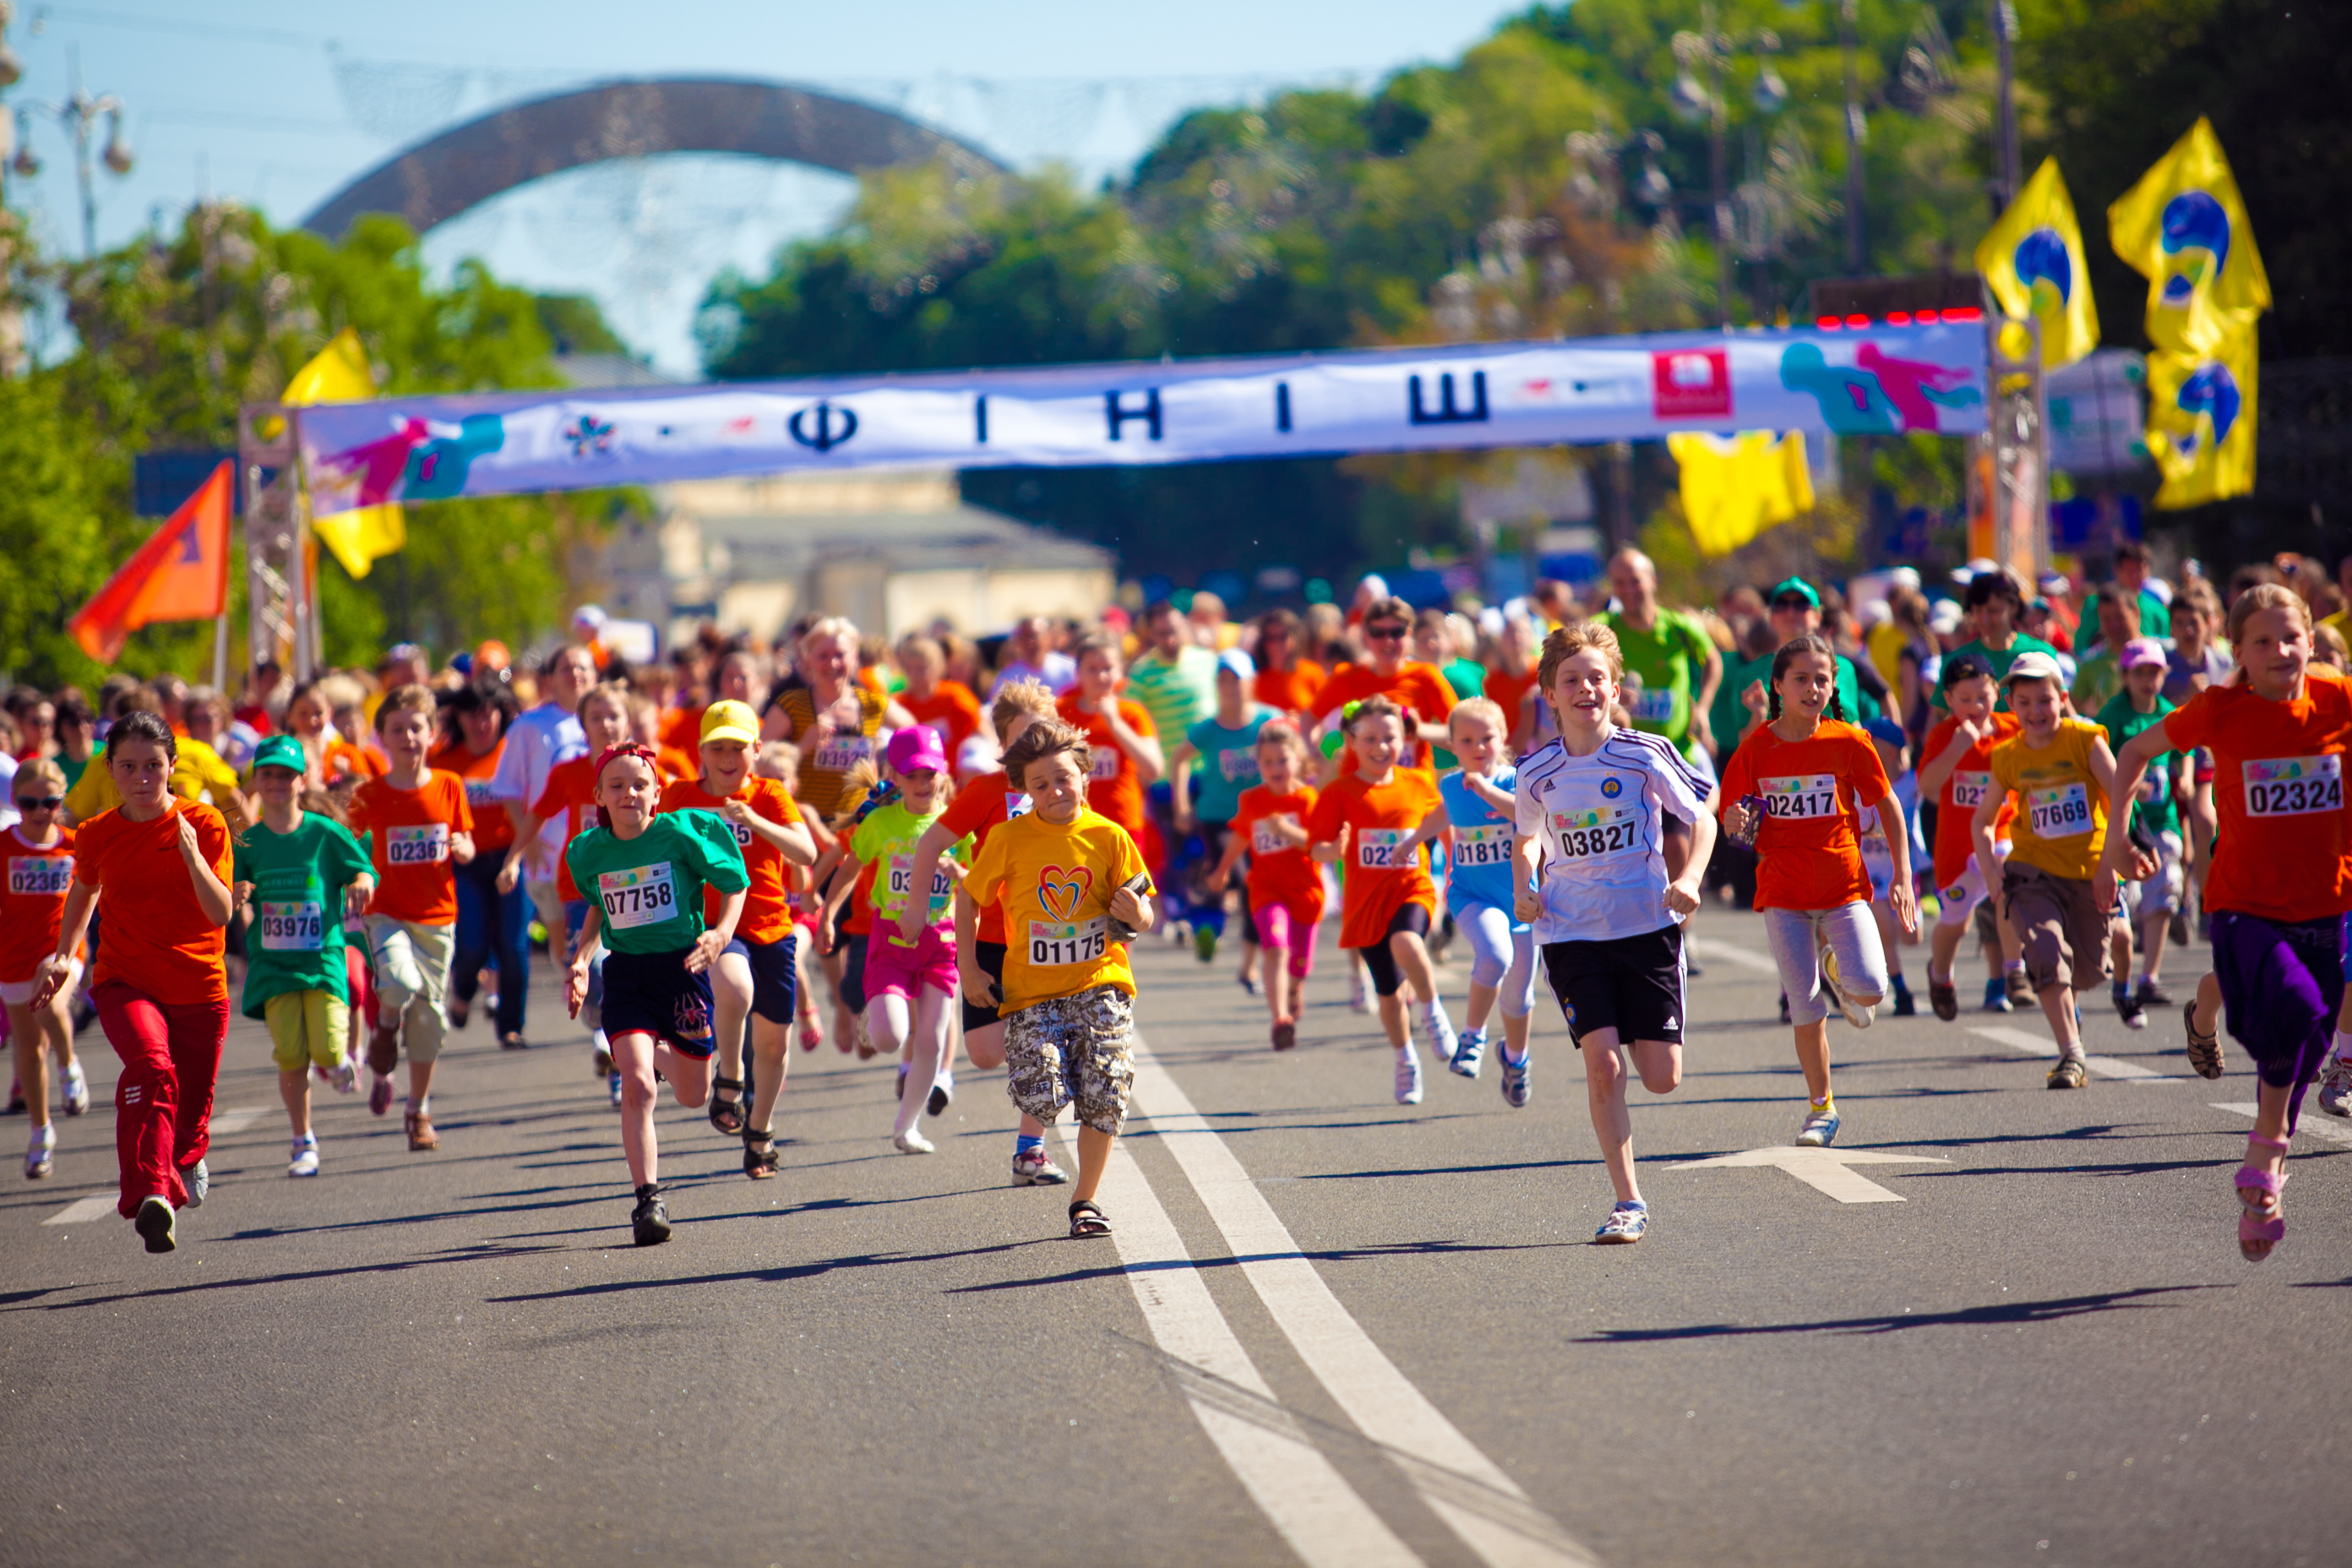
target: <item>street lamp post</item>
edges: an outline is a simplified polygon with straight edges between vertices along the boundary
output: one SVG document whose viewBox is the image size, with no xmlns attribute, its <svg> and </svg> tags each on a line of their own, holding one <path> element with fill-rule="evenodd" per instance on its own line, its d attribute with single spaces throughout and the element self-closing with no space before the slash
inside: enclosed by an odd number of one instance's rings
<svg viewBox="0 0 2352 1568">
<path fill-rule="evenodd" d="M 1999 185 L 1994 208 L 1996 215 L 2005 210 L 2016 195 L 2020 175 L 2019 148 L 2015 110 L 2013 46 L 2019 31 L 2018 16 L 2011 0 L 1990 0 L 1992 29 L 1996 38 L 1999 79 L 1998 100 L 1999 121 L 1995 129 L 2000 162 Z"/>
<path fill-rule="evenodd" d="M 78 51 L 72 58 L 70 94 L 63 102 L 37 102 L 26 105 L 25 110 L 55 118 L 74 140 L 76 172 L 81 213 L 85 258 L 94 258 L 97 250 L 94 172 L 91 163 L 92 132 L 100 118 L 108 121 L 107 137 L 100 156 L 107 168 L 118 176 L 129 174 L 134 160 L 123 130 L 124 104 L 112 94 L 92 96 L 81 87 Z M 40 168 L 26 136 L 13 165 L 18 174 L 29 176 Z"/>
<path fill-rule="evenodd" d="M 1728 190 L 1727 163 L 1727 104 L 1723 89 L 1723 72 L 1736 53 L 1745 50 L 1763 58 L 1753 97 L 1757 109 L 1769 115 L 1786 103 L 1789 90 L 1768 58 L 1781 47 L 1778 35 L 1766 28 L 1736 37 L 1717 30 L 1714 0 L 1709 0 L 1702 8 L 1702 32 L 1677 32 L 1671 42 L 1679 69 L 1670 100 L 1677 112 L 1691 120 L 1704 113 L 1709 121 L 1710 195 L 1717 272 L 1719 324 L 1727 330 L 1732 323 L 1734 216 Z M 1702 63 L 1707 70 L 1707 85 L 1700 86 L 1693 68 Z"/>
</svg>

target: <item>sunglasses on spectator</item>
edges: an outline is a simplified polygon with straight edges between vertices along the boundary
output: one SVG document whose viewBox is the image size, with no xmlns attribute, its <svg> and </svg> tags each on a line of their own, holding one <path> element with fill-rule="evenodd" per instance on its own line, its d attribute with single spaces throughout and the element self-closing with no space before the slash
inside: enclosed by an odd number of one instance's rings
<svg viewBox="0 0 2352 1568">
<path fill-rule="evenodd" d="M 1381 626 L 1367 626 L 1364 635 L 1369 640 L 1400 640 L 1407 637 L 1407 627 L 1392 625 Z"/>
<path fill-rule="evenodd" d="M 1774 610 L 1809 610 L 1814 607 L 1811 602 L 1799 595 L 1786 595 L 1772 600 L 1770 607 Z"/>
<path fill-rule="evenodd" d="M 55 810 L 63 805 L 63 797 L 59 795 L 17 797 L 16 804 L 22 811 L 43 810 Z"/>
</svg>

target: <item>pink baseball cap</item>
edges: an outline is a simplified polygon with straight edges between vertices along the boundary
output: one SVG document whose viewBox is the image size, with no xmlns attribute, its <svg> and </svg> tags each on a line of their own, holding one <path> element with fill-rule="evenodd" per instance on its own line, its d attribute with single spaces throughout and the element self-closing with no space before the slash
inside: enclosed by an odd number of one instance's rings
<svg viewBox="0 0 2352 1568">
<path fill-rule="evenodd" d="M 891 770 L 902 775 L 925 769 L 944 773 L 949 765 L 940 736 L 930 726 L 919 725 L 896 731 L 887 743 L 886 753 Z"/>
<path fill-rule="evenodd" d="M 2168 655 L 2162 642 L 2153 637 L 2140 637 L 2128 640 L 2119 652 L 2117 662 L 2120 669 L 2126 672 L 2140 666 L 2148 665 L 2163 668 L 2168 665 Z"/>
</svg>

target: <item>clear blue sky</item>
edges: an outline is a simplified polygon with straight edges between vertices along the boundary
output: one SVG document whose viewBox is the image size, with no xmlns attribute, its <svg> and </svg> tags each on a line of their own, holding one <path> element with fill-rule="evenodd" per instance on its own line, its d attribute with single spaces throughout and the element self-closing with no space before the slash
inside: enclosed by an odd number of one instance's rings
<svg viewBox="0 0 2352 1568">
<path fill-rule="evenodd" d="M 757 76 L 822 85 L 906 107 L 1025 166 L 1053 156 L 1094 175 L 1130 161 L 1181 107 L 1243 97 L 1279 82 L 1374 79 L 1402 64 L 1451 58 L 1517 7 L 1483 0 L 1187 0 L 1183 5 L 899 2 L 812 5 L 803 0 L 104 0 L 95 5 L 20 0 L 8 38 L 26 69 L 5 100 L 17 106 L 65 98 L 73 52 L 86 89 L 122 98 L 138 164 L 129 177 L 97 174 L 99 244 L 120 244 L 160 213 L 173 222 L 200 190 L 249 203 L 283 226 L 399 147 L 494 104 L 614 77 L 694 73 Z M 629 339 L 673 372 L 689 372 L 692 307 L 719 264 L 759 271 L 780 241 L 820 228 L 837 212 L 848 184 L 837 176 L 724 159 L 694 158 L 575 172 L 503 198 L 435 232 L 426 256 L 438 268 L 478 253 L 501 275 L 539 289 L 593 292 Z M 79 253 L 81 225 L 65 134 L 37 112 L 29 132 L 44 172 L 6 187 L 51 248 Z"/>
</svg>

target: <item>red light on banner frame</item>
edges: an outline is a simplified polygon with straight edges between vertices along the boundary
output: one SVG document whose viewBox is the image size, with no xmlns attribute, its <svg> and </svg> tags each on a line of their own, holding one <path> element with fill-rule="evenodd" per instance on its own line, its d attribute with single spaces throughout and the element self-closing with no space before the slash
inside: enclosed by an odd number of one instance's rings
<svg viewBox="0 0 2352 1568">
<path fill-rule="evenodd" d="M 1853 329 L 1866 329 L 1870 324 L 1870 319 L 1867 315 L 1856 313 L 1847 315 L 1844 319 L 1845 327 Z"/>
<path fill-rule="evenodd" d="M 1932 310 L 1917 311 L 1913 319 L 1917 325 L 1935 324 L 1938 320 L 1938 312 Z"/>
<path fill-rule="evenodd" d="M 1941 313 L 1941 320 L 1947 323 L 1973 322 L 1983 320 L 1983 313 L 1980 309 L 1973 307 L 1946 309 Z"/>
<path fill-rule="evenodd" d="M 1817 318 L 1816 324 L 1817 329 L 1827 331 L 1843 331 L 1844 324 L 1843 318 L 1832 315 L 1824 315 Z"/>
<path fill-rule="evenodd" d="M 1886 324 L 1893 326 L 1907 326 L 1913 321 L 1909 312 L 1902 311 L 1891 311 L 1885 318 Z"/>
</svg>

